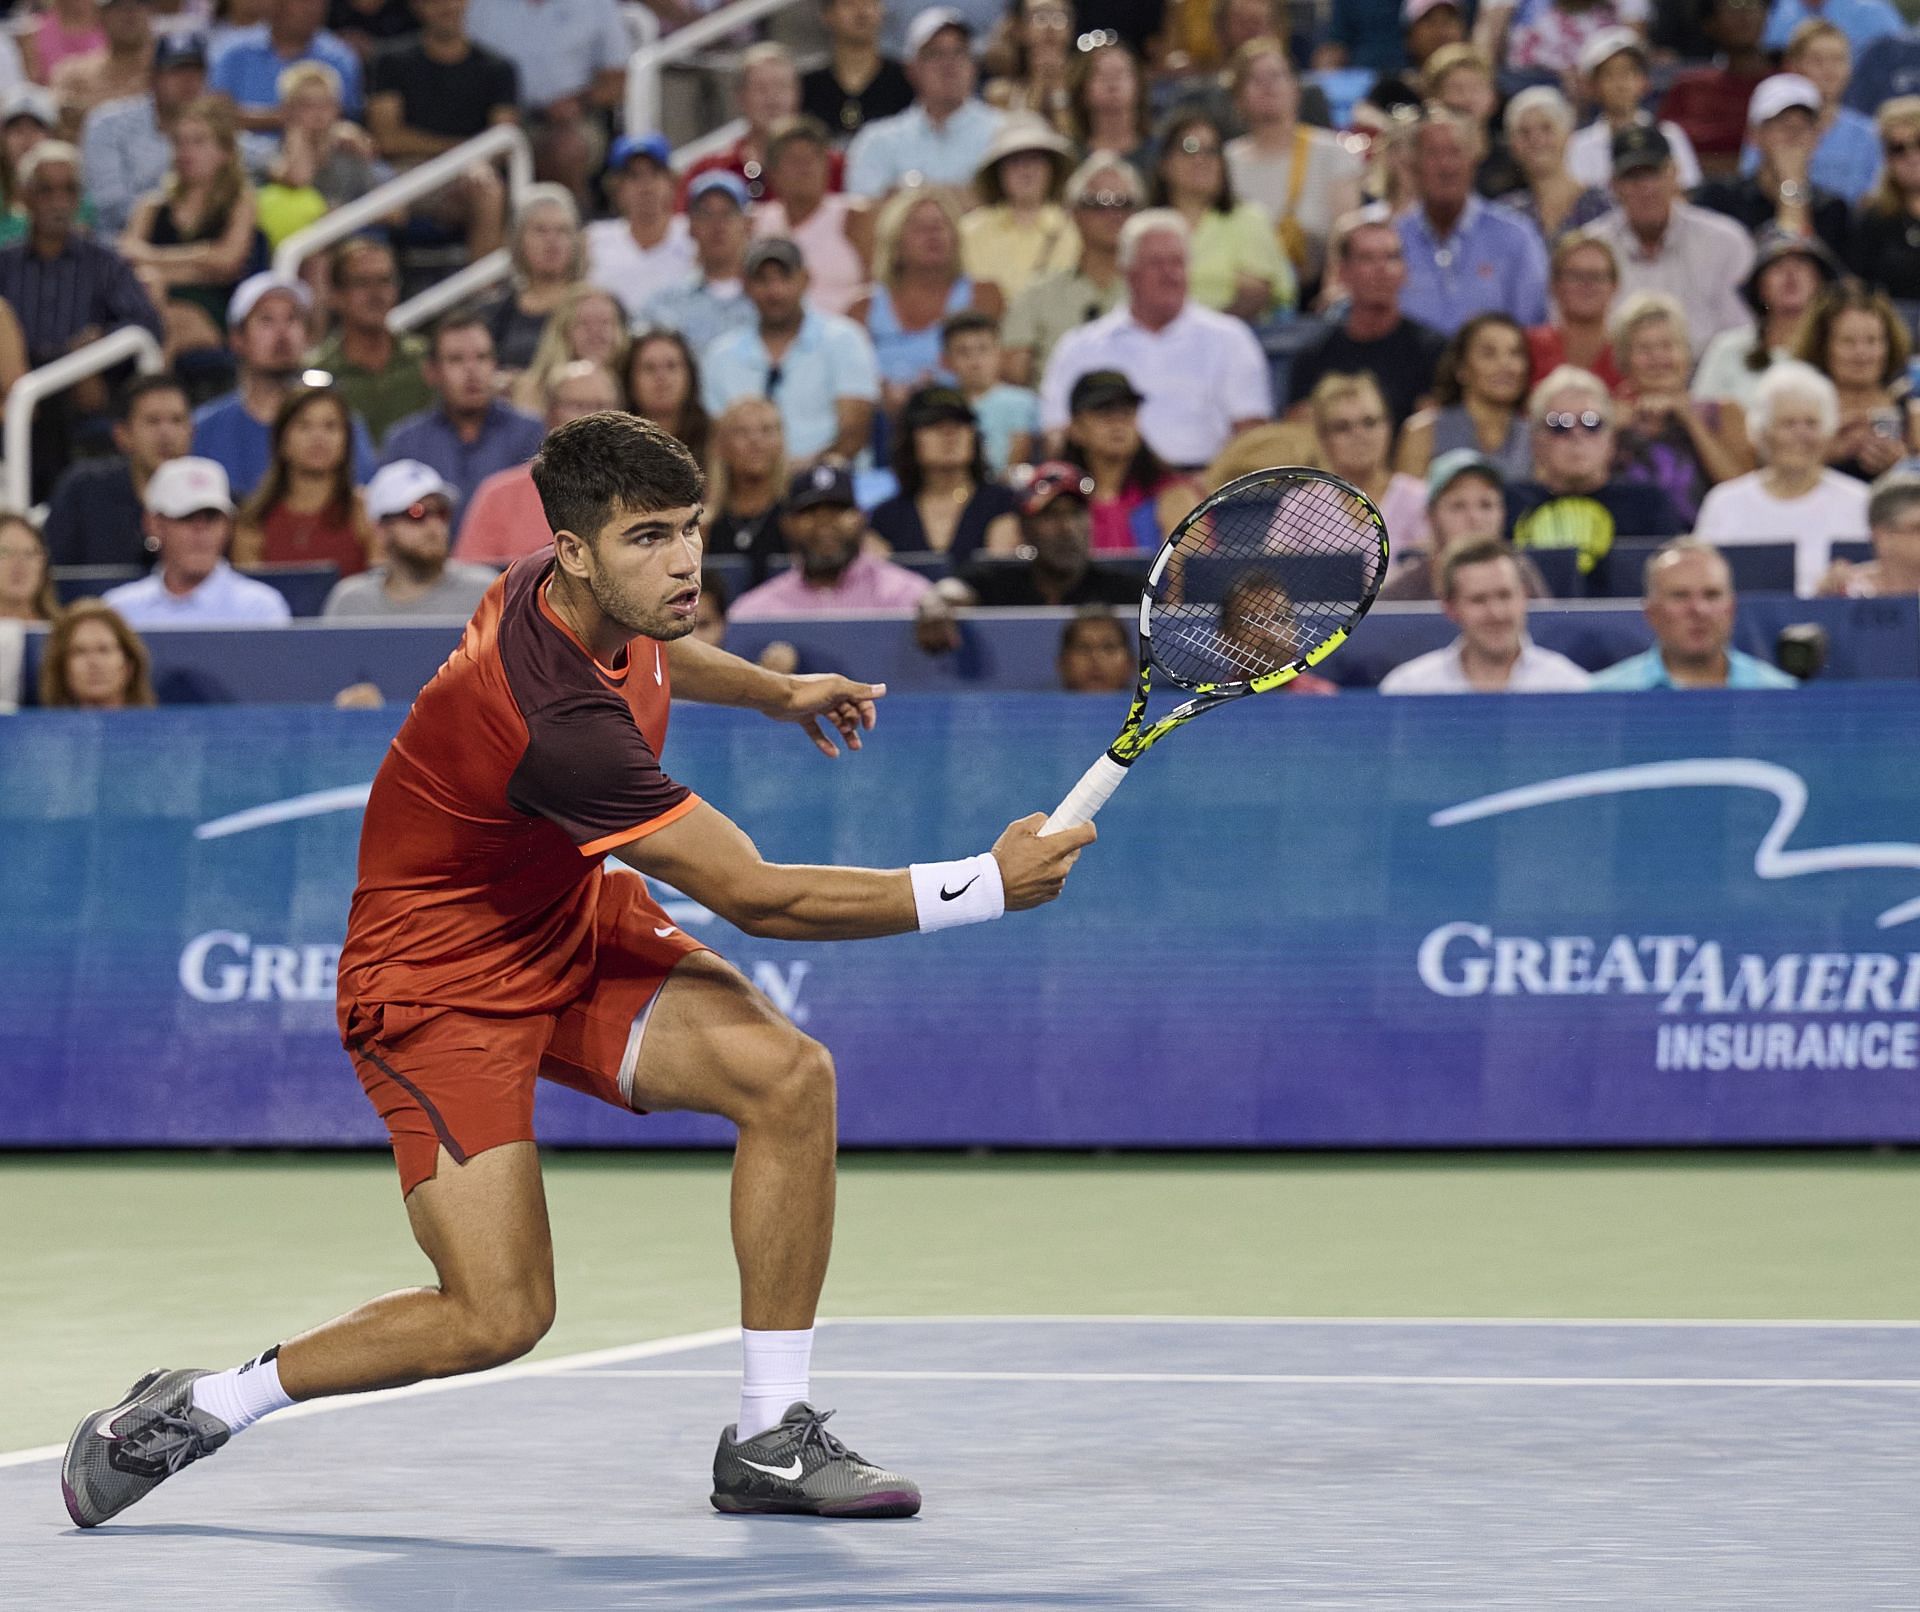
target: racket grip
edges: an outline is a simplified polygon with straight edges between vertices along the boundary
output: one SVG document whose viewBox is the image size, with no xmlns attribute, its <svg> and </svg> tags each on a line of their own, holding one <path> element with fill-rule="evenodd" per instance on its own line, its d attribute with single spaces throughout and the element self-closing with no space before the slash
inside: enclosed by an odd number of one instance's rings
<svg viewBox="0 0 1920 1612">
<path fill-rule="evenodd" d="M 1067 796 L 1049 817 L 1039 832 L 1040 837 L 1055 834 L 1066 828 L 1091 821 L 1126 774 L 1126 768 L 1104 753 L 1086 772 Z"/>
</svg>

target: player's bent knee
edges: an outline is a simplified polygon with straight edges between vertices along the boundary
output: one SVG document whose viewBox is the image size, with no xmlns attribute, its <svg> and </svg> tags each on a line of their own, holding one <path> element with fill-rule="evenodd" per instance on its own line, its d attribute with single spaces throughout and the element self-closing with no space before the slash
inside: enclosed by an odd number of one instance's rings
<svg viewBox="0 0 1920 1612">
<path fill-rule="evenodd" d="M 778 1125 L 785 1129 L 833 1128 L 836 1109 L 836 1074 L 832 1056 L 822 1044 L 794 1030 L 768 1060 L 759 1078 L 752 1082 L 748 1094 L 748 1120 Z"/>
<path fill-rule="evenodd" d="M 460 1357 L 459 1371 L 475 1371 L 506 1364 L 527 1354 L 550 1331 L 555 1313 L 551 1294 L 531 1294 L 513 1299 L 503 1299 L 465 1307 L 465 1323 L 456 1347 Z"/>
</svg>

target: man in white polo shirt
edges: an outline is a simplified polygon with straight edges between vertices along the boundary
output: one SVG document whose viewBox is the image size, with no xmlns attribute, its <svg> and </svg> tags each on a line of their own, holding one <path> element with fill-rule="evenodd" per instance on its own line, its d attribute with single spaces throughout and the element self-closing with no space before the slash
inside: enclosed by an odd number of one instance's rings
<svg viewBox="0 0 1920 1612">
<path fill-rule="evenodd" d="M 1195 303 L 1188 296 L 1189 227 L 1179 213 L 1170 209 L 1148 209 L 1128 221 L 1119 238 L 1119 263 L 1127 285 L 1127 301 L 1109 313 L 1064 335 L 1052 350 L 1042 381 L 1042 422 L 1056 458 L 1063 443 L 1073 385 L 1083 373 L 1106 370 L 1120 371 L 1143 397 L 1138 424 L 1147 443 L 1171 467 L 1192 468 L 1209 463 L 1238 431 L 1273 418 L 1271 373 L 1263 349 L 1243 322 Z"/>
<path fill-rule="evenodd" d="M 290 618 L 287 600 L 275 588 L 237 573 L 224 559 L 232 536 L 234 507 L 226 471 L 214 460 L 189 456 L 165 462 L 150 476 L 145 495 L 146 529 L 159 557 L 149 576 L 111 589 L 103 598 L 136 630 L 173 626 L 280 625 Z"/>
<path fill-rule="evenodd" d="M 1565 656 L 1535 645 L 1526 634 L 1527 593 L 1518 558 L 1504 542 L 1489 539 L 1456 547 L 1441 561 L 1441 594 L 1446 614 L 1462 631 L 1451 645 L 1415 658 L 1391 670 L 1379 685 L 1382 694 L 1579 692 L 1588 686 L 1590 675 Z"/>
</svg>

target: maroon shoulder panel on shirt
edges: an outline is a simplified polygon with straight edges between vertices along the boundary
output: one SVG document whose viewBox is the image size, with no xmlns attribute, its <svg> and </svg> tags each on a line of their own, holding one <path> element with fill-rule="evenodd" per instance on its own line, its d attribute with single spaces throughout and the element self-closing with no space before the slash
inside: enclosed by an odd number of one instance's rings
<svg viewBox="0 0 1920 1612">
<path fill-rule="evenodd" d="M 627 700 L 575 640 L 541 614 L 539 596 L 554 563 L 547 555 L 524 558 L 508 570 L 497 644 L 505 677 L 528 730 L 526 751 L 509 780 L 506 800 L 516 811 L 550 820 L 582 848 L 653 822 L 687 800 L 691 791 L 667 777 L 637 724 Z"/>
</svg>

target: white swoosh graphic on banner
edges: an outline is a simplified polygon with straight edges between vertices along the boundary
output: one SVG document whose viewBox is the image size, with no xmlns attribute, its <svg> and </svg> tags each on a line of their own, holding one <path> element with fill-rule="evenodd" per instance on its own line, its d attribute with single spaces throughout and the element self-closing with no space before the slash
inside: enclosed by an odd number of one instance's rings
<svg viewBox="0 0 1920 1612">
<path fill-rule="evenodd" d="M 237 812 L 195 826 L 194 838 L 204 841 L 336 812 L 363 810 L 373 787 L 369 784 L 341 787 L 290 797 Z M 711 910 L 656 880 L 650 885 L 664 912 L 681 925 L 712 923 L 716 915 Z M 610 857 L 604 862 L 609 871 L 638 872 Z"/>
<path fill-rule="evenodd" d="M 1745 788 L 1772 794 L 1781 807 L 1755 852 L 1754 871 L 1761 879 L 1776 880 L 1823 872 L 1871 869 L 1920 870 L 1920 843 L 1872 843 L 1797 850 L 1786 850 L 1785 843 L 1804 815 L 1809 793 L 1802 776 L 1783 766 L 1754 759 L 1699 759 L 1631 765 L 1553 779 L 1471 800 L 1432 814 L 1428 822 L 1438 828 L 1575 799 L 1642 791 L 1704 787 Z M 1879 928 L 1891 928 L 1920 918 L 1920 897 L 1882 911 L 1876 921 Z"/>
</svg>

